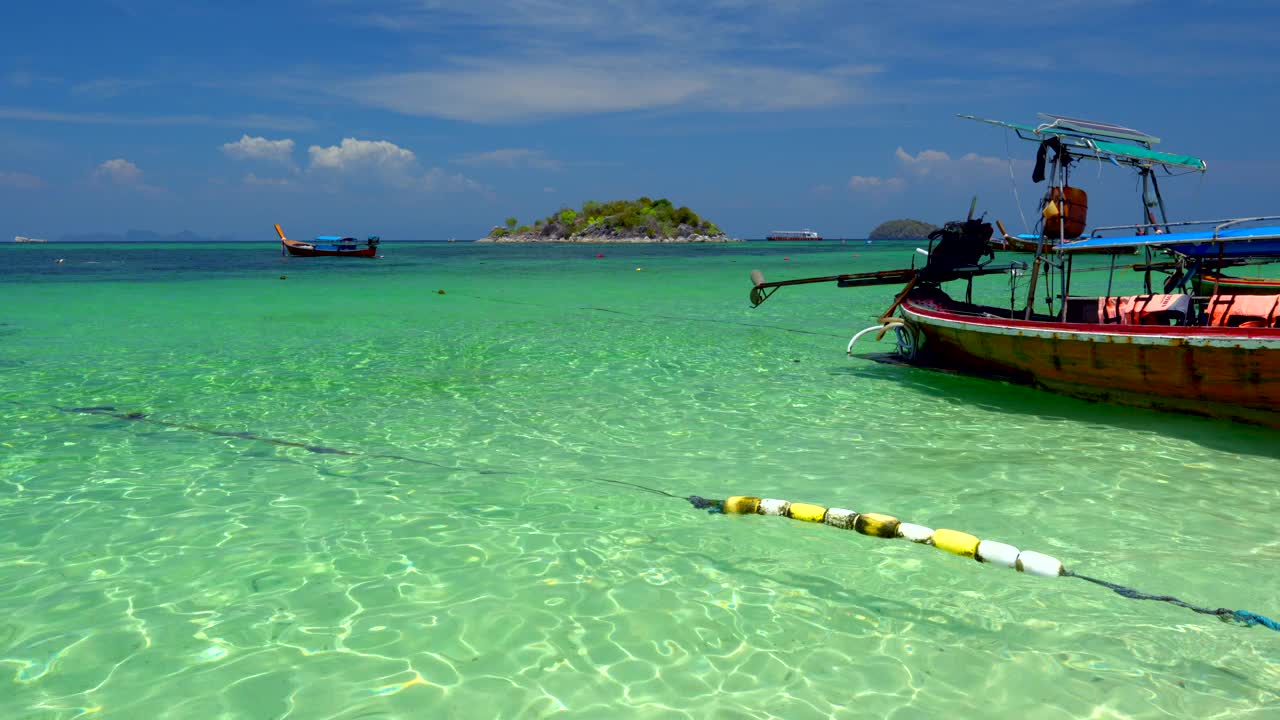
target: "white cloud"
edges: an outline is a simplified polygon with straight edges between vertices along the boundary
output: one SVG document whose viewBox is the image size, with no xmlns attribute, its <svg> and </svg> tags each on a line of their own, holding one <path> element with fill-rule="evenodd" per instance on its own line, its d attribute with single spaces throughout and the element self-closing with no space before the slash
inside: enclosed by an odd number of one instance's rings
<svg viewBox="0 0 1280 720">
<path fill-rule="evenodd" d="M 105 78 L 75 85 L 71 87 L 71 91 L 76 94 L 97 99 L 108 99 L 116 97 L 142 84 L 143 83 L 131 82 L 116 78 Z"/>
<path fill-rule="evenodd" d="M 913 156 L 899 146 L 895 152 L 896 157 L 908 172 L 922 177 L 934 174 L 953 176 L 966 172 L 998 170 L 1005 166 L 1004 161 L 998 158 L 969 153 L 955 160 L 947 152 L 929 149 L 923 150 Z"/>
<path fill-rule="evenodd" d="M 754 112 L 833 107 L 862 97 L 861 79 L 875 69 L 852 73 L 848 66 L 814 71 L 671 60 L 668 55 L 626 54 L 581 56 L 557 61 L 516 60 L 508 61 L 478 60 L 458 61 L 454 68 L 376 76 L 339 84 L 334 92 L 356 101 L 410 115 L 433 116 L 480 122 L 503 122 L 561 115 L 622 112 L 674 107 L 737 112 Z"/>
<path fill-rule="evenodd" d="M 314 177 L 334 181 L 350 180 L 360 182 L 373 182 L 392 188 L 432 192 L 437 191 L 472 191 L 487 193 L 486 189 L 478 183 L 460 174 L 450 174 L 437 166 L 424 171 L 412 151 L 385 140 L 371 141 L 345 137 L 339 145 L 325 147 L 314 145 L 309 148 L 310 164 L 307 172 Z"/>
<path fill-rule="evenodd" d="M 309 119 L 293 118 L 256 114 L 238 116 L 218 117 L 203 115 L 152 115 L 134 116 L 94 112 L 82 113 L 54 111 L 16 107 L 0 107 L 0 119 L 78 124 L 100 124 L 132 126 L 223 126 L 260 128 L 285 131 L 307 130 L 314 125 Z"/>
<path fill-rule="evenodd" d="M 259 177 L 255 173 L 251 172 L 244 177 L 243 183 L 248 186 L 270 188 L 281 188 L 290 187 L 295 184 L 293 180 L 286 178 L 281 178 Z"/>
<path fill-rule="evenodd" d="M 896 191 L 905 187 L 905 182 L 902 178 L 896 177 L 886 179 L 876 176 L 867 176 L 855 175 L 850 178 L 848 185 L 849 189 L 853 191 L 880 190 Z"/>
<path fill-rule="evenodd" d="M 927 175 L 937 166 L 943 163 L 949 163 L 951 158 L 946 152 L 934 150 L 922 150 L 913 157 L 900 146 L 895 150 L 895 155 L 907 170 L 919 175 Z"/>
<path fill-rule="evenodd" d="M 144 182 L 144 173 L 137 165 L 123 158 L 116 158 L 102 162 L 93 172 L 92 179 L 95 183 L 123 188 L 133 192 L 137 192 L 152 195 L 163 193 L 163 188 Z"/>
<path fill-rule="evenodd" d="M 104 180 L 119 185 L 137 185 L 141 183 L 143 173 L 134 163 L 122 158 L 116 158 L 101 163 L 94 172 L 94 178 Z"/>
<path fill-rule="evenodd" d="M 955 159 L 948 152 L 932 149 L 924 149 L 913 155 L 899 145 L 894 154 L 903 171 L 897 176 L 891 177 L 852 175 L 847 184 L 849 190 L 855 192 L 895 192 L 904 189 L 909 181 L 921 183 L 971 183 L 975 180 L 986 180 L 1005 168 L 1004 162 L 998 158 L 969 153 Z"/>
<path fill-rule="evenodd" d="M 221 150 L 230 157 L 243 160 L 261 160 L 293 166 L 292 154 L 295 144 L 292 139 L 274 140 L 268 140 L 264 137 L 257 137 L 244 134 L 240 140 L 232 143 L 226 143 L 221 146 Z"/>
<path fill-rule="evenodd" d="M 339 145 L 325 147 L 313 145 L 308 149 L 311 170 L 328 171 L 349 174 L 365 174 L 378 177 L 392 184 L 412 176 L 417 169 L 417 161 L 414 153 L 386 140 L 372 141 L 344 138 Z"/>
<path fill-rule="evenodd" d="M 450 174 L 440 168 L 436 167 L 426 172 L 420 179 L 418 184 L 427 191 L 448 191 L 453 192 L 470 191 L 488 194 L 488 190 L 478 183 L 460 174 Z"/>
<path fill-rule="evenodd" d="M 512 148 L 472 154 L 459 157 L 454 162 L 465 165 L 473 165 L 482 166 L 486 165 L 512 168 L 519 167 L 528 167 L 547 170 L 557 170 L 561 168 L 561 163 L 547 156 L 543 150 Z"/>
<path fill-rule="evenodd" d="M 10 171 L 0 171 L 0 187 L 4 187 L 14 189 L 38 189 L 46 187 L 47 183 L 41 177 L 26 173 Z"/>
</svg>

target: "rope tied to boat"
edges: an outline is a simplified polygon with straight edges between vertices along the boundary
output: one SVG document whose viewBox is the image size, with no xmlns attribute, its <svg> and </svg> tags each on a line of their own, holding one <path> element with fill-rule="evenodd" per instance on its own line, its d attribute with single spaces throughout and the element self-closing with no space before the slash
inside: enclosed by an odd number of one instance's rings
<svg viewBox="0 0 1280 720">
<path fill-rule="evenodd" d="M 847 355 L 852 355 L 852 347 L 860 338 L 869 333 L 875 331 L 879 331 L 875 336 L 876 341 L 880 341 L 891 327 L 899 326 L 903 324 L 902 318 L 895 316 L 884 318 L 884 319 L 876 324 L 859 331 L 852 337 L 847 346 L 846 351 Z"/>
<path fill-rule="evenodd" d="M 1070 571 L 1057 558 L 1031 550 L 1023 550 L 1005 543 L 982 539 L 965 532 L 947 529 L 934 529 L 902 521 L 893 516 L 754 496 L 733 496 L 721 500 L 692 495 L 685 499 L 695 507 L 713 514 L 747 514 L 772 515 L 853 530 L 859 534 L 886 539 L 905 539 L 917 544 L 929 545 L 955 555 L 1009 568 L 1025 574 L 1043 577 L 1072 577 L 1105 587 L 1128 599 L 1161 601 L 1246 627 L 1260 626 L 1280 632 L 1280 623 L 1265 616 L 1245 610 L 1215 609 L 1192 604 L 1170 595 L 1156 595 Z"/>
</svg>

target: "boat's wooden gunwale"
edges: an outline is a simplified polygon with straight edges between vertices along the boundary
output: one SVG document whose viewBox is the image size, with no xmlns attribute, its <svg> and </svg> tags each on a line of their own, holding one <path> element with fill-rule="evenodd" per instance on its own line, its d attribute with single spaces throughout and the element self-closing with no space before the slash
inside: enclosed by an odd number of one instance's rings
<svg viewBox="0 0 1280 720">
<path fill-rule="evenodd" d="M 1280 329 L 1112 325 L 978 317 L 952 311 L 931 299 L 909 298 L 900 307 L 907 331 L 916 335 L 912 342 L 914 363 L 946 368 L 977 376 L 997 376 L 1073 396 L 1280 427 Z"/>
</svg>

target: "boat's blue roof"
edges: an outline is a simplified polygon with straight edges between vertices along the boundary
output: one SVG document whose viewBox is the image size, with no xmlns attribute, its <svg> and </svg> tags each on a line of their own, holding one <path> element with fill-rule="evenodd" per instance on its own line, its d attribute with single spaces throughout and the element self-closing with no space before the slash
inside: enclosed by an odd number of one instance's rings
<svg viewBox="0 0 1280 720">
<path fill-rule="evenodd" d="M 1211 229 L 1185 232 L 1090 238 L 1061 244 L 1058 248 L 1064 252 L 1104 249 L 1129 249 L 1148 246 L 1171 250 L 1177 253 L 1191 257 L 1216 257 L 1219 253 L 1219 243 L 1225 243 L 1220 253 L 1225 257 L 1280 255 L 1280 226 L 1223 229 L 1216 234 Z"/>
<path fill-rule="evenodd" d="M 355 238 L 339 236 L 316 236 L 314 241 L 319 242 L 337 243 L 342 242 L 356 242 Z"/>
</svg>

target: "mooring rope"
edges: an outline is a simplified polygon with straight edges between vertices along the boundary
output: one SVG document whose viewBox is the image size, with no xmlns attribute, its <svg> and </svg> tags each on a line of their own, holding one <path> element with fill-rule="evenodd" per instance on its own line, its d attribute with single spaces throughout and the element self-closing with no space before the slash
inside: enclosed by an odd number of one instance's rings
<svg viewBox="0 0 1280 720">
<path fill-rule="evenodd" d="M 1058 559 L 1035 551 L 1023 550 L 1001 542 L 983 540 L 964 532 L 946 529 L 934 529 L 901 521 L 896 517 L 875 513 L 862 513 L 851 510 L 751 496 L 735 496 L 722 500 L 703 498 L 697 495 L 686 498 L 694 507 L 713 513 L 774 515 L 847 529 L 872 537 L 905 539 L 917 544 L 930 545 L 959 556 L 1014 569 L 1025 574 L 1047 577 L 1059 576 L 1076 578 L 1105 587 L 1128 599 L 1161 601 L 1247 627 L 1258 625 L 1280 632 L 1280 624 L 1265 616 L 1245 610 L 1215 609 L 1195 605 L 1169 595 L 1156 595 L 1067 570 Z"/>
<path fill-rule="evenodd" d="M 715 514 L 749 514 L 772 515 L 853 530 L 863 535 L 888 539 L 901 538 L 918 544 L 929 545 L 959 556 L 1014 569 L 1025 574 L 1047 577 L 1059 576 L 1077 578 L 1109 589 L 1126 598 L 1164 602 L 1247 627 L 1258 625 L 1280 632 L 1280 622 L 1250 611 L 1198 606 L 1169 595 L 1157 595 L 1067 570 L 1059 559 L 1034 551 L 1022 550 L 1004 543 L 987 540 L 956 530 L 930 528 L 901 521 L 893 516 L 752 496 L 734 496 L 721 500 L 692 495 L 684 496 L 638 483 L 609 478 L 581 476 L 577 480 L 619 486 L 688 502 L 696 508 Z M 130 422 L 147 423 L 199 432 L 206 434 L 301 448 L 313 453 L 350 456 L 361 455 L 428 465 L 448 470 L 465 471 L 470 469 L 394 454 L 348 450 L 269 437 L 249 432 L 222 431 L 191 424 L 155 419 L 142 412 L 123 412 L 112 406 L 57 408 L 63 412 L 104 416 Z M 512 475 L 516 472 L 477 468 L 477 473 Z"/>
<path fill-rule="evenodd" d="M 249 432 L 235 432 L 218 430 L 186 423 L 175 422 L 158 419 L 141 412 L 126 412 L 118 410 L 115 406 L 94 406 L 88 407 L 56 408 L 64 412 L 104 416 L 130 422 L 145 423 L 166 427 L 183 429 L 220 437 L 226 437 L 268 443 L 273 445 L 302 448 L 312 453 L 350 456 L 361 455 L 408 462 L 436 467 L 449 470 L 466 470 L 466 469 L 431 461 L 394 454 L 348 450 L 313 444 L 269 437 Z M 483 474 L 513 474 L 506 471 L 483 469 L 473 471 Z"/>
<path fill-rule="evenodd" d="M 1168 595 L 1155 595 L 1099 579 L 1064 570 L 1063 576 L 1076 578 L 1105 587 L 1128 599 L 1162 601 L 1191 610 L 1198 613 L 1216 616 L 1224 622 L 1235 622 L 1246 626 L 1261 625 L 1270 629 L 1280 631 L 1280 624 L 1264 616 L 1244 610 L 1232 610 L 1225 608 L 1213 609 L 1192 604 Z"/>
</svg>

